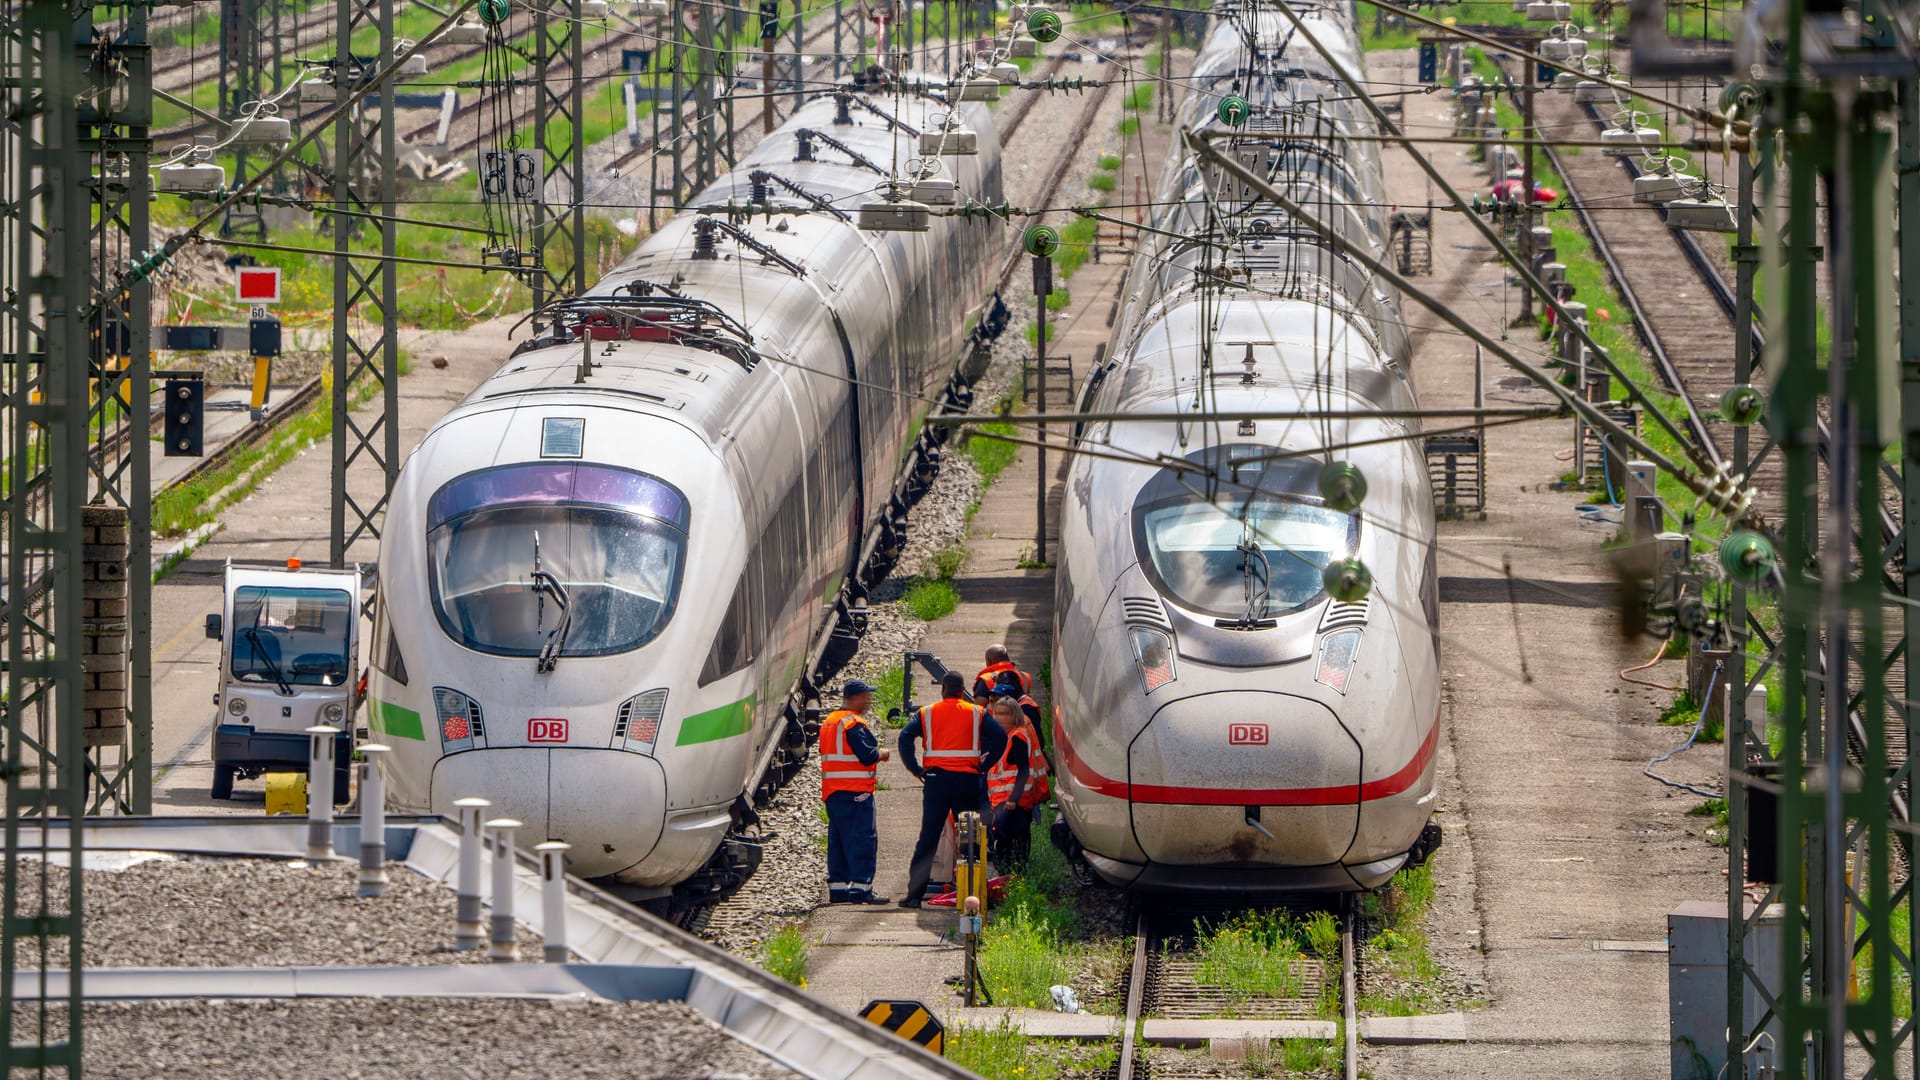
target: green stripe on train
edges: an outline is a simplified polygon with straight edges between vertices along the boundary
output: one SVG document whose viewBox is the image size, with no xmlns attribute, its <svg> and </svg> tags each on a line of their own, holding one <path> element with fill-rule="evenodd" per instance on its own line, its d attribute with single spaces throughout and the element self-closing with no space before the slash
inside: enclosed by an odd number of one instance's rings
<svg viewBox="0 0 1920 1080">
<path fill-rule="evenodd" d="M 689 716 L 683 720 L 675 746 L 684 746 L 729 738 L 745 734 L 751 730 L 754 698 L 750 696 L 706 712 Z"/>
<path fill-rule="evenodd" d="M 392 704 L 369 698 L 369 725 L 373 731 L 385 736 L 424 741 L 425 737 L 421 715 L 417 712 Z"/>
</svg>

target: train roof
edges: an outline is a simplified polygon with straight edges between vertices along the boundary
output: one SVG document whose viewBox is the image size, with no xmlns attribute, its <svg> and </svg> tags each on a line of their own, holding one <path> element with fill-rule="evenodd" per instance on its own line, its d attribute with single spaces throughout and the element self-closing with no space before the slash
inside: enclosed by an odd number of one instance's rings
<svg viewBox="0 0 1920 1080">
<path fill-rule="evenodd" d="M 907 129 L 920 129 L 932 101 L 910 110 L 892 99 L 852 96 L 847 123 L 834 123 L 843 113 L 833 94 L 812 99 L 733 170 L 703 191 L 583 297 L 568 303 L 586 311 L 596 303 L 629 315 L 704 305 L 706 331 L 654 340 L 603 338 L 528 343 L 463 402 L 463 409 L 598 393 L 598 403 L 670 418 L 717 442 L 750 400 L 745 391 L 754 370 L 762 364 L 804 365 L 809 358 L 794 347 L 793 331 L 823 317 L 827 300 L 848 296 L 842 311 L 858 311 L 863 304 L 854 290 L 875 275 L 874 250 L 913 242 L 901 234 L 861 232 L 852 218 L 881 178 L 858 157 L 887 169 L 898 153 L 918 152 Z M 965 105 L 961 116 L 978 134 L 980 155 L 943 158 L 944 173 L 969 194 L 997 178 L 997 137 L 984 107 Z M 840 150 L 812 137 L 813 161 L 795 161 L 804 130 L 825 134 L 846 149 Z M 940 230 L 970 226 L 958 219 L 938 218 L 924 240 L 935 244 Z M 751 215 L 745 209 L 758 183 L 768 197 Z"/>
</svg>

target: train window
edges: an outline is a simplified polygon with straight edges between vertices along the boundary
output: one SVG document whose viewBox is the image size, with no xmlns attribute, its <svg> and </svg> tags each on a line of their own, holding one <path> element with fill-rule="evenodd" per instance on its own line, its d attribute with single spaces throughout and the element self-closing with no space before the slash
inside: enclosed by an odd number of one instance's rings
<svg viewBox="0 0 1920 1080">
<path fill-rule="evenodd" d="M 429 507 L 430 591 L 437 617 L 448 635 L 464 646 L 496 656 L 535 656 L 559 633 L 562 657 L 607 655 L 637 649 L 658 635 L 672 616 L 686 548 L 686 503 L 676 489 L 645 475 L 599 466 L 544 463 L 488 470 L 456 479 L 434 495 Z"/>
<path fill-rule="evenodd" d="M 1316 601 L 1323 593 L 1322 574 L 1327 563 L 1352 551 L 1357 539 L 1357 516 L 1326 508 L 1312 492 L 1312 472 L 1278 465 L 1256 474 L 1228 460 L 1228 471 L 1238 483 L 1215 486 L 1187 471 L 1166 470 L 1145 487 L 1134 511 L 1135 540 L 1142 566 L 1162 593 L 1186 608 L 1224 619 L 1269 619 Z"/>
<path fill-rule="evenodd" d="M 392 628 L 383 590 L 376 599 L 375 609 L 372 663 L 374 668 L 382 672 L 403 686 L 408 685 L 408 677 L 403 656 L 399 647 L 396 633 Z"/>
<path fill-rule="evenodd" d="M 752 617 L 749 575 L 744 574 L 735 590 L 698 680 L 699 686 L 703 687 L 742 668 L 752 661 L 756 652 L 754 621 Z"/>
</svg>

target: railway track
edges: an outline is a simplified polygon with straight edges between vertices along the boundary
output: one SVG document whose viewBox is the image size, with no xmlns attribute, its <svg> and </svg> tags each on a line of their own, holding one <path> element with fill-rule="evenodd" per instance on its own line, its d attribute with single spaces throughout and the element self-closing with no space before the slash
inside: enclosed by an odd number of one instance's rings
<svg viewBox="0 0 1920 1080">
<path fill-rule="evenodd" d="M 1716 463 L 1731 463 L 1731 427 L 1717 418 L 1718 396 L 1734 383 L 1732 360 L 1735 338 L 1736 293 L 1704 243 L 1718 242 L 1666 224 L 1664 211 L 1622 202 L 1620 195 L 1641 172 L 1631 156 L 1563 155 L 1549 146 L 1546 155 L 1568 186 L 1565 193 L 1634 321 L 1636 332 L 1652 358 L 1663 382 L 1685 402 L 1689 428 Z M 1593 105 L 1575 105 L 1567 95 L 1545 94 L 1535 110 L 1543 129 L 1563 131 L 1606 128 L 1606 116 Z M 1776 452 L 1749 469 L 1764 516 L 1779 521 L 1785 476 L 1783 457 Z M 1901 542 L 1898 472 L 1883 457 L 1878 464 L 1890 485 L 1877 511 L 1882 542 L 1890 548 Z M 1897 767 L 1908 753 L 1904 720 L 1895 713 L 1884 725 L 1889 753 Z M 1856 708 L 1850 715 L 1850 738 L 1857 758 L 1866 744 L 1865 720 Z M 1697 304 L 1669 302 L 1694 298 L 1703 291 L 1725 318 L 1700 318 Z M 1765 334 L 1757 319 L 1750 331 L 1757 383 Z M 1894 815 L 1910 821 L 1910 789 L 1894 793 Z M 1831 438 L 1822 418 L 1819 454 L 1825 462 Z M 1906 660 L 1902 655 L 1889 675 L 1898 686 Z M 1587 209 L 1593 205 L 1611 208 L 1599 214 Z"/>
<path fill-rule="evenodd" d="M 1138 914 L 1131 962 L 1123 977 L 1125 999 L 1119 1056 L 1106 1075 L 1108 1080 L 1180 1080 L 1218 1075 L 1204 1066 L 1189 1072 L 1178 1059 L 1150 1054 L 1140 1041 L 1144 1021 L 1152 1018 L 1201 1020 L 1229 1016 L 1235 1019 L 1312 1021 L 1339 1017 L 1339 1060 L 1344 1080 L 1356 1080 L 1358 1073 L 1357 956 L 1352 905 L 1342 905 L 1336 916 L 1340 930 L 1337 958 L 1303 953 L 1292 959 L 1289 993 L 1252 996 L 1205 980 L 1203 964 L 1194 951 L 1194 939 L 1207 920 L 1224 914 L 1218 910 L 1142 909 Z M 1283 903 L 1277 907 L 1299 917 L 1315 910 L 1310 904 Z"/>
</svg>

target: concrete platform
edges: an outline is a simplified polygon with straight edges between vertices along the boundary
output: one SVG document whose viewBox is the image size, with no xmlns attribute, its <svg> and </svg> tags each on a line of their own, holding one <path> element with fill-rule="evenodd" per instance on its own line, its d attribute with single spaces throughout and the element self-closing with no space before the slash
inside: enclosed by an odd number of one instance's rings
<svg viewBox="0 0 1920 1080">
<path fill-rule="evenodd" d="M 1267 1040 L 1304 1039 L 1333 1039 L 1338 1036 L 1339 1026 L 1334 1021 L 1311 1020 L 1263 1020 L 1219 1018 L 1215 1019 L 1160 1019 L 1143 1021 L 1140 1036 L 1147 1043 L 1193 1047 L 1218 1039 L 1262 1039 Z"/>
<path fill-rule="evenodd" d="M 1396 1017 L 1365 1017 L 1360 1020 L 1360 1037 L 1363 1042 L 1375 1045 L 1419 1045 L 1433 1043 L 1468 1041 L 1466 1014 L 1458 1012 L 1436 1014 Z"/>
<path fill-rule="evenodd" d="M 1047 1038 L 1096 1040 L 1119 1037 L 1121 1031 L 1122 1018 L 1083 1013 L 1071 1014 L 1029 1009 L 1005 1008 L 955 1008 L 944 1018 L 949 1027 L 994 1028 L 1004 1025 L 1016 1028 L 1028 1036 Z"/>
</svg>

